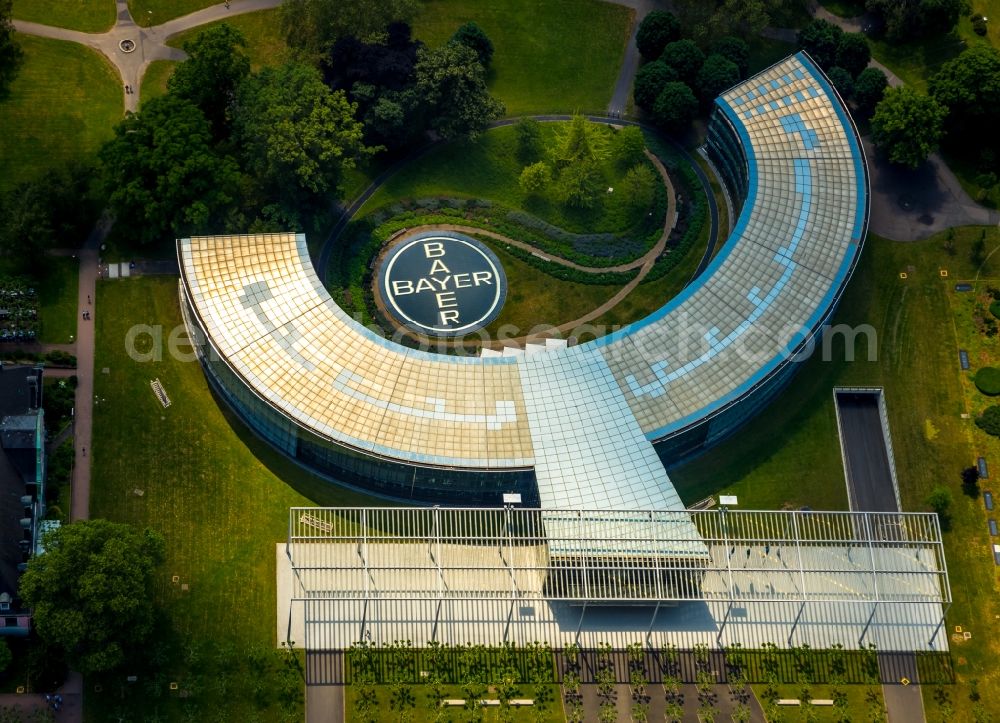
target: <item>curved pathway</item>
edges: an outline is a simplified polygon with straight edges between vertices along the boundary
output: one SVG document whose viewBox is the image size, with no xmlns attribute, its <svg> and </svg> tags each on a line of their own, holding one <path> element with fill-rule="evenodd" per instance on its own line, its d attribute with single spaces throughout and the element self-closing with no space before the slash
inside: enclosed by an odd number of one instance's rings
<svg viewBox="0 0 1000 723">
<path fill-rule="evenodd" d="M 654 262 L 664 250 L 666 243 L 676 221 L 676 195 L 668 173 L 660 160 L 647 150 L 646 155 L 657 169 L 667 190 L 668 205 L 664 222 L 664 231 L 653 247 L 642 256 L 626 263 L 605 267 L 585 266 L 553 254 L 546 254 L 536 247 L 526 243 L 483 228 L 458 224 L 436 224 L 416 226 L 408 229 L 395 240 L 400 240 L 426 230 L 445 230 L 483 235 L 535 255 L 547 261 L 588 274 L 613 273 L 627 272 L 645 266 L 650 260 Z"/>
</svg>

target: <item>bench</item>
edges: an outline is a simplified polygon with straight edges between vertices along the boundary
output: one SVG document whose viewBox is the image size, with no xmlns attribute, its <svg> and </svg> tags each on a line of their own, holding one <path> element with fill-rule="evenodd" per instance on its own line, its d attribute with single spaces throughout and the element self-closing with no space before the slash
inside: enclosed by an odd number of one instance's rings
<svg viewBox="0 0 1000 723">
<path fill-rule="evenodd" d="M 775 703 L 780 706 L 800 706 L 800 699 L 780 699 Z"/>
<path fill-rule="evenodd" d="M 834 701 L 831 699 L 815 699 L 811 701 L 813 706 L 824 706 L 828 707 L 834 705 Z"/>
</svg>

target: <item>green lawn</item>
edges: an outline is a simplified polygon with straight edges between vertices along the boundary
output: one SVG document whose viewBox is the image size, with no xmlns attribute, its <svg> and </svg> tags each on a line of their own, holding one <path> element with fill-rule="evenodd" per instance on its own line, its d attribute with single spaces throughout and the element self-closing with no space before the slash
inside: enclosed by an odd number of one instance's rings
<svg viewBox="0 0 1000 723">
<path fill-rule="evenodd" d="M 846 18 L 852 18 L 864 14 L 865 10 L 865 5 L 863 0 L 819 0 L 822 7 L 835 15 Z"/>
<path fill-rule="evenodd" d="M 876 706 L 884 706 L 881 687 L 856 684 L 840 686 L 847 697 L 847 705 L 844 711 L 850 721 L 860 723 L 871 720 L 872 708 Z M 815 717 L 805 718 L 806 709 L 803 705 L 800 709 L 792 708 L 778 709 L 785 714 L 784 720 L 789 721 L 808 720 L 814 723 L 840 723 L 844 719 L 838 715 L 837 707 L 821 707 L 813 706 L 808 710 Z M 803 685 L 780 684 L 775 686 L 781 698 L 800 699 L 803 689 Z M 834 686 L 822 684 L 807 686 L 812 699 L 832 699 Z M 759 701 L 767 686 L 762 684 L 755 684 L 751 686 Z M 868 698 L 869 694 L 875 695 L 874 701 Z"/>
<path fill-rule="evenodd" d="M 17 19 L 92 33 L 100 33 L 109 30 L 115 23 L 115 0 L 13 0 L 12 16 Z"/>
<path fill-rule="evenodd" d="M 136 23 L 145 27 L 161 24 L 176 17 L 180 17 L 210 6 L 223 3 L 212 0 L 128 0 L 129 10 Z M 239 4 L 240 0 L 233 0 L 232 4 L 235 6 Z"/>
<path fill-rule="evenodd" d="M 1000 712 L 1000 701 L 985 694 L 1000 682 L 1000 671 L 994 663 L 1000 654 L 998 588 L 981 501 L 961 495 L 959 472 L 983 452 L 1000 461 L 1000 441 L 982 436 L 962 414 L 970 411 L 957 358 L 956 324 L 952 310 L 954 280 L 974 276 L 976 266 L 971 262 L 969 250 L 982 231 L 978 228 L 956 230 L 954 256 L 944 250 L 944 234 L 922 242 L 902 244 L 870 236 L 862 260 L 833 323 L 871 324 L 878 334 L 878 361 L 865 361 L 863 340 L 857 345 L 860 361 L 843 363 L 842 343 L 834 345 L 834 362 L 810 359 L 785 392 L 746 428 L 706 454 L 669 474 L 687 503 L 716 492 L 739 494 L 742 508 L 768 508 L 806 504 L 815 508 L 844 509 L 847 503 L 831 389 L 836 385 L 882 385 L 885 389 L 902 501 L 906 510 L 926 510 L 924 499 L 935 485 L 944 484 L 952 488 L 955 500 L 950 530 L 944 536 L 954 602 L 947 622 L 973 631 L 973 640 L 953 645 L 955 668 L 961 685 L 944 689 L 957 713 L 952 720 L 972 720 L 968 681 L 978 677 L 986 706 L 996 717 Z M 938 705 L 929 686 L 924 689 L 929 720 L 937 720 Z M 986 235 L 986 253 L 1000 246 L 1000 232 L 989 228 Z M 984 276 L 1000 276 L 1000 252 L 983 269 Z M 962 348 L 975 349 L 958 327 Z M 947 278 L 940 277 L 942 267 L 950 272 Z"/>
<path fill-rule="evenodd" d="M 161 362 L 142 363 L 131 360 L 125 349 L 126 332 L 134 324 L 162 325 L 164 337 L 180 324 L 176 277 L 122 280 L 98 282 L 98 304 L 117 312 L 96 315 L 97 349 L 95 368 L 110 371 L 96 376 L 95 393 L 91 515 L 154 527 L 167 539 L 167 555 L 157 596 L 166 609 L 174 631 L 162 668 L 164 678 L 199 692 L 182 705 L 173 692 L 155 700 L 141 687 L 123 704 L 107 685 L 103 694 L 87 693 L 88 718 L 103 720 L 124 704 L 138 718 L 157 712 L 179 721 L 182 707 L 194 707 L 192 720 L 225 720 L 280 719 L 273 701 L 263 710 L 256 709 L 256 694 L 243 688 L 259 684 L 264 693 L 278 686 L 274 680 L 257 681 L 236 675 L 230 677 L 228 692 L 213 680 L 206 680 L 205 659 L 224 661 L 236 652 L 240 661 L 252 646 L 271 651 L 275 644 L 275 543 L 286 538 L 288 506 L 314 503 L 347 505 L 379 503 L 315 478 L 269 448 L 224 411 L 211 393 L 199 364 L 165 357 Z M 149 380 L 159 378 L 173 404 L 163 410 L 150 389 Z M 300 698 L 289 712 L 301 720 Z M 172 574 L 181 577 L 178 585 L 171 582 Z M 191 586 L 182 593 L 180 583 Z"/>
<path fill-rule="evenodd" d="M 70 162 L 92 158 L 97 149 L 112 136 L 112 128 L 123 114 L 123 95 L 117 74 L 108 61 L 94 51 L 74 43 L 20 35 L 18 40 L 25 52 L 25 62 L 12 86 L 10 97 L 0 104 L 0 168 L 0 191 L 5 190 L 50 168 Z"/>
<path fill-rule="evenodd" d="M 48 343 L 72 343 L 77 328 L 78 282 L 78 260 L 74 258 L 60 257 L 53 257 L 46 262 L 46 269 L 38 284 L 40 324 L 39 342 Z"/>
<path fill-rule="evenodd" d="M 157 60 L 150 63 L 141 81 L 140 96 L 142 103 L 165 94 L 167 90 L 167 83 L 175 68 L 179 64 L 175 61 L 165 60 Z"/>
<path fill-rule="evenodd" d="M 246 38 L 248 45 L 246 50 L 254 70 L 258 70 L 265 65 L 278 65 L 288 59 L 290 52 L 281 29 L 280 8 L 233 16 L 228 19 L 200 26 L 171 37 L 167 44 L 173 47 L 182 48 L 185 41 L 192 39 L 205 29 L 225 23 L 241 31 Z"/>
<path fill-rule="evenodd" d="M 485 199 L 516 209 L 520 209 L 573 233 L 622 232 L 636 224 L 636 218 L 626 212 L 621 195 L 603 199 L 592 209 L 576 209 L 550 199 L 526 194 L 519 186 L 518 179 L 525 164 L 518 159 L 515 126 L 505 126 L 485 132 L 475 141 L 457 141 L 440 146 L 421 158 L 409 164 L 385 182 L 361 210 L 363 214 L 400 199 L 417 199 L 442 196 Z M 557 137 L 568 129 L 569 123 L 541 123 L 543 146 L 555 145 Z M 601 164 L 609 188 L 618 186 L 624 173 L 610 158 Z M 614 133 L 608 126 L 592 124 L 595 138 L 602 138 L 608 145 Z"/>
<path fill-rule="evenodd" d="M 491 90 L 506 103 L 508 116 L 532 113 L 605 111 L 619 71 L 634 12 L 620 6 L 594 0 L 426 0 L 422 13 L 414 21 L 414 36 L 433 47 L 445 43 L 460 25 L 473 20 L 482 27 L 496 47 L 489 81 Z"/>
</svg>

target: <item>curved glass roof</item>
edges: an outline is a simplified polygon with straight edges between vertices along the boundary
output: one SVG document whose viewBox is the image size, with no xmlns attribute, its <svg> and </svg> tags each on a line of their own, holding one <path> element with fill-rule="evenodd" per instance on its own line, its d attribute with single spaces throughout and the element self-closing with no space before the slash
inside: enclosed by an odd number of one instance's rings
<svg viewBox="0 0 1000 723">
<path fill-rule="evenodd" d="M 650 442 L 682 430 L 740 398 L 784 364 L 792 348 L 825 319 L 842 290 L 859 255 L 867 217 L 867 169 L 850 120 L 822 73 L 801 52 L 733 88 L 715 101 L 741 141 L 749 166 L 749 192 L 734 231 L 705 274 L 652 316 L 594 342 L 524 357 L 458 358 L 410 350 L 377 336 L 347 316 L 333 301 L 313 270 L 303 236 L 290 234 L 200 237 L 178 241 L 183 289 L 213 348 L 258 396 L 317 435 L 363 451 L 408 463 L 483 469 L 534 467 L 543 507 L 682 508 Z"/>
</svg>

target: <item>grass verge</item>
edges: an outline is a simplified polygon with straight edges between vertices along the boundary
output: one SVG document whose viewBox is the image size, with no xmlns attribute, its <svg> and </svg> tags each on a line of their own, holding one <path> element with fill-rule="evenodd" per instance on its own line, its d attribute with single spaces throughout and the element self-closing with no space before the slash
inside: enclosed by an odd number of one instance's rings
<svg viewBox="0 0 1000 723">
<path fill-rule="evenodd" d="M 167 91 L 167 83 L 178 63 L 177 61 L 165 60 L 156 60 L 151 62 L 142 78 L 140 92 L 141 103 L 145 103 L 153 98 L 164 95 Z"/>
<path fill-rule="evenodd" d="M 39 311 L 41 322 L 39 341 L 43 343 L 69 343 L 73 341 L 77 329 L 78 283 L 79 261 L 75 258 L 53 257 L 46 262 L 46 269 L 38 284 Z"/>
<path fill-rule="evenodd" d="M 266 65 L 278 65 L 289 59 L 290 52 L 281 28 L 280 7 L 240 15 L 200 26 L 171 37 L 167 43 L 170 47 L 182 48 L 185 42 L 193 39 L 200 33 L 209 28 L 223 24 L 227 24 L 239 30 L 247 39 L 246 52 L 251 61 L 252 69 L 256 71 Z"/>
<path fill-rule="evenodd" d="M 432 47 L 442 45 L 465 22 L 474 21 L 483 28 L 496 47 L 489 79 L 491 91 L 504 101 L 510 116 L 532 113 L 603 111 L 610 100 L 630 30 L 633 11 L 618 5 L 589 0 L 428 0 L 414 23 L 414 36 Z"/>
<path fill-rule="evenodd" d="M 156 598 L 165 608 L 175 639 L 160 663 L 164 678 L 197 693 L 181 701 L 177 692 L 162 691 L 155 699 L 138 686 L 121 701 L 118 689 L 95 694 L 88 685 L 87 715 L 103 721 L 119 708 L 138 718 L 157 712 L 162 718 L 179 720 L 182 712 L 200 721 L 213 717 L 234 720 L 303 718 L 299 699 L 287 711 L 268 698 L 262 708 L 257 693 L 281 688 L 280 673 L 265 665 L 260 675 L 230 676 L 227 689 L 204 673 L 205 660 L 244 660 L 243 651 L 275 649 L 274 544 L 287 535 L 287 507 L 304 504 L 379 504 L 370 498 L 339 488 L 309 474 L 256 438 L 213 397 L 198 362 L 174 359 L 165 349 L 162 361 L 140 363 L 129 357 L 124 341 L 130 327 L 144 323 L 163 330 L 163 339 L 180 324 L 176 278 L 146 278 L 99 282 L 98 301 L 103 307 L 120 311 L 96 316 L 97 347 L 95 368 L 110 370 L 95 379 L 91 515 L 158 529 L 167 540 L 167 556 Z M 148 383 L 159 378 L 173 404 L 162 409 Z M 151 349 L 151 339 L 144 337 L 136 348 Z"/>
<path fill-rule="evenodd" d="M 18 35 L 18 41 L 25 52 L 25 62 L 11 88 L 11 94 L 0 106 L 0 165 L 5 170 L 0 176 L 0 191 L 6 190 L 51 168 L 91 158 L 100 146 L 112 136 L 112 129 L 123 113 L 123 96 L 117 73 L 107 60 L 94 51 L 75 43 Z"/>
<path fill-rule="evenodd" d="M 115 23 L 115 0 L 13 0 L 12 18 L 91 33 L 102 33 L 110 29 Z"/>
</svg>

